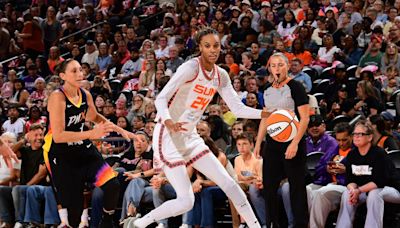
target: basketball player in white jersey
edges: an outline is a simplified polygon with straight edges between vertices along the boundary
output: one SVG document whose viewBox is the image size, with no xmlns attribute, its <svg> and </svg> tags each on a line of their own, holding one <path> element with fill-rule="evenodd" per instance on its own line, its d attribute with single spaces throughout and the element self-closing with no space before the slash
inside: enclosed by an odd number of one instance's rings
<svg viewBox="0 0 400 228">
<path fill-rule="evenodd" d="M 244 193 L 205 144 L 201 137 L 197 133 L 195 127 L 213 96 L 217 92 L 222 96 L 233 113 L 239 118 L 259 119 L 268 117 L 268 112 L 247 107 L 241 101 L 234 90 L 227 72 L 215 64 L 219 57 L 221 45 L 216 31 L 210 28 L 204 28 L 197 34 L 197 41 L 201 53 L 199 57 L 190 60 L 181 65 L 175 74 L 157 97 L 155 104 L 158 111 L 157 118 L 158 122 L 154 130 L 153 138 L 154 160 L 155 168 L 163 171 L 176 192 L 178 198 L 166 202 L 143 217 L 134 221 L 134 227 L 143 228 L 156 221 L 185 213 L 193 207 L 194 201 L 194 195 L 185 166 L 190 164 L 196 169 L 218 185 L 232 201 L 240 215 L 244 218 L 249 228 L 256 228 L 261 227 Z"/>
</svg>

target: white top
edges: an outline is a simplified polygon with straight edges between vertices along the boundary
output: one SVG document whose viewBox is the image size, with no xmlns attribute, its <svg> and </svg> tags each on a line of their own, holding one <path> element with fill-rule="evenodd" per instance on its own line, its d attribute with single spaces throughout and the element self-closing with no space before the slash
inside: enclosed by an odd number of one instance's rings
<svg viewBox="0 0 400 228">
<path fill-rule="evenodd" d="M 94 52 L 89 54 L 90 53 L 85 53 L 82 58 L 81 62 L 83 63 L 87 63 L 89 64 L 91 69 L 94 69 L 96 63 L 96 59 L 98 56 L 99 52 L 97 50 L 95 51 Z"/>
<path fill-rule="evenodd" d="M 190 134 L 195 128 L 202 116 L 206 108 L 216 92 L 218 92 L 227 104 L 229 108 L 237 118 L 244 118 L 257 119 L 261 118 L 261 110 L 254 109 L 246 106 L 242 103 L 239 97 L 233 88 L 228 74 L 225 70 L 215 65 L 212 72 L 206 72 L 199 62 L 197 57 L 186 62 L 180 66 L 175 74 L 156 98 L 155 105 L 158 111 L 156 120 L 163 122 L 168 119 L 171 119 L 175 122 L 189 122 L 184 126 Z"/>
<path fill-rule="evenodd" d="M 4 130 L 4 132 L 11 132 L 18 136 L 18 135 L 23 133 L 25 122 L 22 118 L 19 118 L 13 123 L 12 124 L 10 120 L 5 121 L 2 126 L 2 127 Z"/>
<path fill-rule="evenodd" d="M 340 49 L 335 46 L 333 46 L 328 52 L 326 48 L 327 47 L 320 47 L 318 52 L 318 56 L 320 60 L 326 61 L 327 63 L 331 63 L 333 62 L 334 54 L 340 51 Z"/>
<path fill-rule="evenodd" d="M 2 155 L 0 155 L 0 181 L 2 181 L 7 178 L 11 175 L 11 170 L 8 168 Z M 12 159 L 13 169 L 19 170 L 21 165 L 21 162 L 17 163 L 13 160 Z"/>
</svg>

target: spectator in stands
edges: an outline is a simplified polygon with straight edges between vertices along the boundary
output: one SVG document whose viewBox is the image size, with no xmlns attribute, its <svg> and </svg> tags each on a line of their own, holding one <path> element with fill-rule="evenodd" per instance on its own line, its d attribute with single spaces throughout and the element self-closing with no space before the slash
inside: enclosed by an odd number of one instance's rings
<svg viewBox="0 0 400 228">
<path fill-rule="evenodd" d="M 371 191 L 378 188 L 383 188 L 386 182 L 385 177 L 385 164 L 386 154 L 383 149 L 373 145 L 373 127 L 367 121 L 361 121 L 356 123 L 353 133 L 353 142 L 355 146 L 346 157 L 346 168 L 347 190 L 342 193 L 341 204 L 337 222 L 337 227 L 352 227 L 355 211 L 359 205 L 368 201 L 369 193 Z M 372 225 L 367 224 L 372 221 L 370 216 L 374 216 L 375 211 L 373 211 L 371 207 L 367 209 L 366 227 L 376 227 Z"/>
<path fill-rule="evenodd" d="M 297 38 L 293 40 L 293 41 L 290 54 L 288 54 L 289 61 L 293 60 L 293 58 L 297 58 L 302 60 L 304 65 L 309 66 L 307 65 L 311 65 L 313 58 L 310 52 L 306 50 L 305 51 L 304 43 L 301 39 Z"/>
<path fill-rule="evenodd" d="M 298 58 L 295 58 L 291 60 L 290 71 L 290 77 L 297 81 L 301 82 L 305 89 L 308 94 L 311 91 L 312 87 L 311 77 L 306 73 L 302 71 L 303 67 L 303 63 L 302 59 Z M 294 44 L 296 41 L 295 39 Z"/>
<path fill-rule="evenodd" d="M 36 105 L 40 108 L 44 108 L 44 102 L 47 98 L 48 96 L 45 92 L 46 84 L 45 80 L 43 78 L 39 77 L 34 82 L 34 90 L 30 95 L 28 98 L 26 105 L 29 109 L 32 105 Z"/>
<path fill-rule="evenodd" d="M 244 123 L 241 121 L 237 121 L 231 126 L 230 133 L 230 137 L 229 139 L 230 143 L 231 144 L 226 147 L 225 152 L 226 155 L 228 160 L 229 160 L 233 163 L 234 160 L 233 159 L 239 154 L 236 143 L 238 135 L 242 134 L 244 131 L 243 132 Z"/>
<path fill-rule="evenodd" d="M 43 126 L 44 127 L 46 127 L 47 123 L 47 117 L 43 116 L 42 113 L 41 109 L 37 106 L 35 105 L 31 107 L 30 108 L 28 112 L 28 117 L 26 120 L 25 127 L 25 131 L 23 132 L 27 133 L 30 131 L 30 127 L 35 124 L 39 124 Z"/>
<path fill-rule="evenodd" d="M 37 74 L 37 68 L 36 64 L 33 64 L 28 67 L 28 74 L 22 78 L 25 84 L 25 88 L 27 89 L 29 93 L 32 93 L 35 87 L 35 82 L 38 78 L 42 77 L 41 76 Z"/>
<path fill-rule="evenodd" d="M 91 26 L 91 22 L 87 19 L 87 13 L 85 9 L 81 9 L 79 10 L 79 14 L 78 21 L 76 23 L 76 27 L 79 31 L 80 30 L 87 28 Z"/>
<path fill-rule="evenodd" d="M 80 47 L 79 46 L 75 44 L 76 45 L 72 45 L 72 50 L 70 52 L 71 59 L 73 59 L 79 62 L 81 62 L 83 54 L 82 56 L 82 54 L 80 50 Z M 89 67 L 90 69 L 90 66 Z"/>
<path fill-rule="evenodd" d="M 317 28 L 315 29 L 314 30 L 312 34 L 311 39 L 316 42 L 317 45 L 320 46 L 322 45 L 322 39 L 327 32 L 328 32 L 326 26 L 325 21 L 326 23 L 326 18 L 322 16 L 318 16 L 316 20 L 317 24 Z"/>
<path fill-rule="evenodd" d="M 155 77 L 156 65 L 156 61 L 154 60 L 150 60 L 152 61 L 146 61 L 146 63 L 145 70 L 141 72 L 140 76 L 139 77 L 139 89 L 147 89 L 154 90 L 155 88 Z"/>
<path fill-rule="evenodd" d="M 262 109 L 262 106 L 261 106 L 259 101 L 257 97 L 257 94 L 253 92 L 248 92 L 246 95 L 245 102 L 244 102 L 246 106 L 247 106 L 258 109 Z"/>
<path fill-rule="evenodd" d="M 315 41 L 311 39 L 312 31 L 310 27 L 308 26 L 303 26 L 305 25 L 301 26 L 298 32 L 298 38 L 302 40 L 304 45 L 304 49 L 310 52 L 314 55 L 315 54 L 318 52 L 318 46 Z"/>
<path fill-rule="evenodd" d="M 46 59 L 43 55 L 39 55 L 36 59 L 35 61 L 36 65 L 38 68 L 38 74 L 40 75 L 47 80 L 50 75 L 50 72 L 49 67 L 47 63 Z"/>
<path fill-rule="evenodd" d="M 99 48 L 99 52 L 97 57 L 95 61 L 95 66 L 96 72 L 102 73 L 106 71 L 108 66 L 111 64 L 111 55 L 108 54 L 108 48 L 107 44 L 103 42 L 104 43 L 100 43 Z"/>
<path fill-rule="evenodd" d="M 226 103 L 223 99 L 219 99 L 218 103 L 221 108 L 222 113 L 222 117 L 225 123 L 229 125 L 230 126 L 232 126 L 234 122 L 235 122 L 237 118 L 236 117 L 230 110 Z"/>
<path fill-rule="evenodd" d="M 155 49 L 156 58 L 158 59 L 160 58 L 164 59 L 168 59 L 169 57 L 169 52 L 168 41 L 166 36 L 161 35 L 161 36 L 158 37 L 158 43 L 159 47 L 156 51 Z"/>
<path fill-rule="evenodd" d="M 368 47 L 365 53 L 360 60 L 358 69 L 356 74 L 359 75 L 362 68 L 368 65 L 375 65 L 379 67 L 377 68 L 381 68 L 381 63 L 383 55 L 381 51 L 380 50 L 382 46 L 382 40 L 380 37 L 376 36 L 371 36 L 371 41 L 368 45 Z"/>
<path fill-rule="evenodd" d="M 142 25 L 140 24 L 140 20 L 138 16 L 134 15 L 131 20 L 132 24 L 132 26 L 134 29 L 136 35 L 136 39 L 140 41 L 141 42 L 145 40 L 147 36 L 147 32 L 146 28 Z"/>
<path fill-rule="evenodd" d="M 376 93 L 373 86 L 372 86 L 371 82 L 367 81 L 359 81 L 357 85 L 356 92 L 357 90 L 357 95 L 360 100 L 354 106 L 354 110 L 359 111 L 361 111 L 364 116 L 367 117 L 378 114 L 382 111 L 382 106 Z"/>
<path fill-rule="evenodd" d="M 322 46 L 318 49 L 318 54 L 314 63 L 314 66 L 317 70 L 320 69 L 322 70 L 324 68 L 331 65 L 334 59 L 334 55 L 341 50 L 335 46 L 333 38 L 331 34 L 325 34 L 322 39 Z"/>
<path fill-rule="evenodd" d="M 166 67 L 172 71 L 172 73 L 175 73 L 177 68 L 181 65 L 184 61 L 179 55 L 177 46 L 171 46 L 169 49 L 169 58 L 166 63 Z"/>
<path fill-rule="evenodd" d="M 13 167 L 12 169 L 8 168 L 6 163 L 2 155 L 0 158 L 0 165 L 1 163 L 0 170 L 0 186 L 13 186 L 17 184 L 18 184 L 19 180 L 20 172 L 20 162 L 19 164 L 14 161 L 12 161 Z M 0 137 L 7 146 L 11 148 L 17 143 L 17 139 L 16 135 L 10 132 L 4 132 Z"/>
<path fill-rule="evenodd" d="M 195 201 L 192 210 L 188 212 L 188 225 L 199 225 L 202 227 L 210 227 L 214 226 L 214 205 L 223 202 L 225 202 L 227 198 L 225 194 L 213 181 L 208 179 L 201 174 L 196 172 L 196 180 L 192 184 L 193 192 L 197 194 L 195 194 Z M 228 172 L 234 170 L 227 170 L 233 167 L 228 165 L 229 161 L 227 159 L 225 155 L 221 150 L 210 137 L 206 136 L 202 136 L 206 144 L 219 161 L 232 177 L 235 178 L 235 172 Z"/>
<path fill-rule="evenodd" d="M 50 6 L 49 6 L 47 10 L 46 19 L 44 19 L 41 23 L 41 27 L 43 31 L 44 46 L 46 54 L 49 49 L 51 52 L 51 47 L 56 46 L 61 36 L 62 29 L 61 24 L 57 19 L 56 16 L 56 11 L 54 7 Z"/>
<path fill-rule="evenodd" d="M 14 81 L 17 79 L 17 75 L 16 71 L 12 69 L 8 71 L 7 76 L 8 81 L 6 83 L 5 81 L 3 85 L 1 88 L 1 97 L 6 100 L 10 99 L 13 94 L 14 85 Z"/>
<path fill-rule="evenodd" d="M 356 37 L 352 35 L 346 35 L 343 39 L 343 50 L 340 50 L 335 57 L 335 59 L 340 61 L 346 65 L 349 66 L 358 64 L 363 54 L 363 51 L 358 47 L 358 43 Z"/>
<path fill-rule="evenodd" d="M 33 19 L 32 15 L 28 13 L 24 15 L 24 27 L 21 33 L 16 32 L 16 38 L 21 38 L 23 41 L 23 45 L 24 53 L 26 53 L 30 57 L 35 59 L 38 55 L 43 54 L 44 50 L 43 36 L 41 27 L 40 26 L 36 21 L 33 21 Z"/>
<path fill-rule="evenodd" d="M 131 125 L 132 125 L 132 130 L 133 132 L 140 131 L 144 131 L 145 123 L 146 125 L 146 120 L 144 116 L 140 115 L 141 116 L 135 116 L 133 117 Z"/>
<path fill-rule="evenodd" d="M 263 92 L 259 91 L 258 88 L 257 80 L 253 75 L 252 77 L 248 77 L 245 82 L 246 91 L 249 93 L 255 93 L 257 98 L 258 104 L 260 107 L 263 107 L 264 103 Z M 242 101 L 244 101 L 243 98 Z"/>
<path fill-rule="evenodd" d="M 95 104 L 97 112 L 101 114 L 103 113 L 103 108 L 105 104 L 106 99 L 107 98 L 102 95 L 97 95 L 95 98 Z"/>
<path fill-rule="evenodd" d="M 235 159 L 234 165 L 236 174 L 238 178 L 239 183 L 241 183 L 241 187 L 247 191 L 249 195 L 250 201 L 255 209 L 257 215 L 262 226 L 266 225 L 265 208 L 265 202 L 264 198 L 262 194 L 263 189 L 262 178 L 262 161 L 256 158 L 252 151 L 254 144 L 254 140 L 251 135 L 243 133 L 245 134 L 239 134 L 236 138 L 236 144 L 239 155 Z"/>
<path fill-rule="evenodd" d="M 9 103 L 15 103 L 20 106 L 24 107 L 25 106 L 29 96 L 29 92 L 25 89 L 25 84 L 23 80 L 21 79 L 15 79 L 14 83 L 13 94 L 11 98 L 9 99 Z"/>
<path fill-rule="evenodd" d="M 8 20 L 7 18 L 1 18 L 0 21 L 0 41 L 1 39 L 0 46 L 0 58 L 1 60 L 5 59 L 8 55 L 10 42 L 11 40 L 10 32 L 5 28 L 5 26 Z"/>
<path fill-rule="evenodd" d="M 49 51 L 49 56 L 47 61 L 49 68 L 50 72 L 53 74 L 55 74 L 56 66 L 60 63 L 64 61 L 64 58 L 60 56 L 60 51 L 58 47 L 56 46 L 52 46 Z"/>
<path fill-rule="evenodd" d="M 134 156 L 124 156 L 120 162 L 126 164 L 121 167 L 127 168 L 124 175 L 129 183 L 124 195 L 123 204 L 122 202 L 121 222 L 127 217 L 135 217 L 137 213 L 141 203 L 152 203 L 152 188 L 150 185 L 150 180 L 154 173 L 154 169 L 152 168 L 153 156 L 153 152 L 149 144 L 149 138 L 146 133 L 140 131 L 136 132 L 138 139 L 134 141 Z M 147 150 L 150 148 L 150 151 Z"/>
<path fill-rule="evenodd" d="M 307 190 L 311 197 L 309 197 L 310 215 L 310 227 L 314 228 L 321 227 L 325 227 L 326 220 L 330 212 L 334 210 L 339 206 L 342 194 L 346 189 L 345 185 L 346 181 L 345 177 L 346 169 L 344 165 L 346 156 L 347 156 L 352 148 L 352 135 L 351 137 L 352 129 L 348 123 L 338 123 L 334 129 L 336 140 L 339 145 L 338 150 L 332 150 L 331 153 L 325 153 L 319 161 L 316 167 L 315 181 L 307 186 Z"/>
<path fill-rule="evenodd" d="M 392 43 L 388 43 L 386 47 L 386 50 L 381 60 L 381 71 L 384 72 L 385 72 L 390 65 L 394 65 L 396 68 L 400 68 L 400 57 L 398 51 L 398 47 L 396 44 Z"/>
<path fill-rule="evenodd" d="M 102 95 L 108 98 L 112 91 L 109 84 L 108 80 L 102 79 L 101 76 L 95 76 L 92 87 L 90 90 L 92 96 Z"/>
<path fill-rule="evenodd" d="M 30 185 L 45 184 L 47 172 L 46 168 L 44 164 L 42 144 L 43 144 L 43 136 L 44 130 L 42 125 L 32 125 L 29 133 L 12 148 L 16 151 L 21 159 L 20 185 L 12 187 L 6 186 L 1 186 L 0 191 L 0 216 L 1 220 L 8 224 L 16 223 L 14 227 L 23 227 L 25 212 L 25 204 L 27 199 L 25 195 L 27 190 Z M 11 210 L 15 210 L 15 213 Z"/>
<path fill-rule="evenodd" d="M 118 43 L 118 49 L 117 51 L 118 53 L 121 57 L 120 63 L 123 65 L 124 64 L 131 58 L 129 50 L 127 49 L 126 42 L 125 40 L 120 40 Z"/>
<path fill-rule="evenodd" d="M 78 48 L 81 44 L 82 45 L 85 43 L 84 38 L 81 33 L 78 33 L 80 31 L 76 28 L 76 24 L 75 19 L 71 18 L 66 21 L 66 27 L 63 31 L 63 37 L 69 36 L 63 43 L 63 49 L 66 50 L 72 50 L 72 49 L 74 45 L 78 45 Z M 77 33 L 79 34 L 73 35 L 75 33 Z"/>
<path fill-rule="evenodd" d="M 246 47 L 252 43 L 257 41 L 257 33 L 251 26 L 251 19 L 250 17 L 246 15 L 241 18 L 242 19 L 238 21 L 240 25 L 238 30 L 236 31 L 231 29 L 232 33 L 232 36 L 231 41 L 235 43 L 237 43 L 242 42 Z"/>
<path fill-rule="evenodd" d="M 382 116 L 378 114 L 376 115 L 371 115 L 368 119 L 371 124 L 373 128 L 373 139 L 372 143 L 377 146 L 384 149 L 384 150 L 388 152 L 389 151 L 398 150 L 399 148 L 395 138 L 391 135 L 391 133 L 386 131 L 386 128 L 384 120 Z"/>
<path fill-rule="evenodd" d="M 276 39 L 280 38 L 280 36 L 278 32 L 276 31 L 274 26 L 270 21 L 266 20 L 261 20 L 260 23 L 259 27 L 260 33 L 258 36 L 258 43 L 260 46 L 261 50 L 266 50 L 270 47 L 272 47 L 275 40 Z M 264 63 L 262 66 L 265 65 Z"/>
<path fill-rule="evenodd" d="M 336 140 L 331 136 L 326 133 L 326 126 L 322 117 L 323 116 L 317 115 L 311 115 L 310 119 L 307 132 L 308 132 L 308 136 L 306 137 L 307 153 L 307 154 L 318 151 L 323 153 L 326 154 L 332 154 L 333 152 L 338 150 L 338 144 Z"/>
<path fill-rule="evenodd" d="M 112 43 L 110 44 L 109 51 L 111 53 L 118 50 L 118 45 L 119 41 L 124 40 L 124 38 L 122 32 L 119 30 L 117 30 L 114 34 Z"/>
<path fill-rule="evenodd" d="M 92 40 L 87 40 L 86 42 L 85 49 L 85 53 L 82 58 L 82 63 L 87 63 L 89 64 L 91 69 L 95 69 L 96 59 L 99 54 L 99 50 L 98 52 L 97 48 Z"/>
<path fill-rule="evenodd" d="M 109 99 L 107 99 L 103 107 L 103 113 L 104 117 L 115 124 L 117 123 L 117 118 L 115 114 L 115 103 L 114 103 Z"/>
<path fill-rule="evenodd" d="M 240 71 L 246 74 L 251 74 L 249 75 L 254 76 L 256 71 L 260 66 L 253 62 L 253 56 L 251 52 L 245 52 L 241 54 L 242 64 L 239 65 L 239 67 Z"/>
<path fill-rule="evenodd" d="M 136 116 L 144 115 L 145 113 L 145 108 L 148 101 L 142 94 L 137 94 L 132 97 L 132 104 L 133 102 L 131 109 L 128 114 L 127 117 L 129 121 L 132 121 L 133 117 Z"/>
<path fill-rule="evenodd" d="M 2 132 L 9 132 L 13 133 L 19 137 L 23 135 L 24 134 L 24 130 L 25 122 L 23 119 L 24 118 L 20 118 L 20 114 L 18 109 L 16 105 L 10 105 L 8 108 L 7 112 L 8 120 L 5 121 L 2 126 Z"/>
</svg>

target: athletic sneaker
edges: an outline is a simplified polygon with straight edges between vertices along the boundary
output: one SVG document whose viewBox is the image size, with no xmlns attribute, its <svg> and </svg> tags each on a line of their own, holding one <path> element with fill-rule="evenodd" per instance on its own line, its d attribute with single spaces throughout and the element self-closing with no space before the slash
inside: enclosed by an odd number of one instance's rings
<svg viewBox="0 0 400 228">
<path fill-rule="evenodd" d="M 162 223 L 160 223 L 155 227 L 158 228 L 164 228 L 166 226 Z"/>
<path fill-rule="evenodd" d="M 18 222 L 16 222 L 14 226 L 14 228 L 23 228 L 24 227 L 22 223 Z"/>
<path fill-rule="evenodd" d="M 189 225 L 187 224 L 183 224 L 178 228 L 189 228 Z"/>
<path fill-rule="evenodd" d="M 135 228 L 134 222 L 139 218 L 141 217 L 141 214 L 137 213 L 139 214 L 136 214 L 136 216 L 132 217 L 133 216 L 125 218 L 120 224 L 120 226 L 123 226 L 123 228 Z"/>
</svg>

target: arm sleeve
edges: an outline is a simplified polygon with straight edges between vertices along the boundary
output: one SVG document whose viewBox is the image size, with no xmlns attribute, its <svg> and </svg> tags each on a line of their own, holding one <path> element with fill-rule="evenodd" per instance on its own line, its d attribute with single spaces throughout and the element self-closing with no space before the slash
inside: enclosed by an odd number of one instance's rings
<svg viewBox="0 0 400 228">
<path fill-rule="evenodd" d="M 288 83 L 288 87 L 289 85 L 291 89 L 291 95 L 295 103 L 295 106 L 298 107 L 309 103 L 308 98 L 308 96 L 303 85 L 299 82 L 294 80 L 290 80 Z"/>
<path fill-rule="evenodd" d="M 246 106 L 244 105 L 234 90 L 229 77 L 226 71 L 222 69 L 219 69 L 221 74 L 220 76 L 221 82 L 221 84 L 218 90 L 219 93 L 223 99 L 227 104 L 229 108 L 237 118 L 261 119 L 261 110 L 254 109 Z"/>
<path fill-rule="evenodd" d="M 171 118 L 168 107 L 168 102 L 178 90 L 180 86 L 196 77 L 197 74 L 198 64 L 195 60 L 190 60 L 179 67 L 174 75 L 165 86 L 159 94 L 155 100 L 155 104 L 157 111 L 158 116 L 161 117 L 162 122 L 164 123 L 164 121 Z"/>
</svg>

